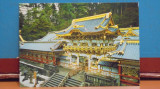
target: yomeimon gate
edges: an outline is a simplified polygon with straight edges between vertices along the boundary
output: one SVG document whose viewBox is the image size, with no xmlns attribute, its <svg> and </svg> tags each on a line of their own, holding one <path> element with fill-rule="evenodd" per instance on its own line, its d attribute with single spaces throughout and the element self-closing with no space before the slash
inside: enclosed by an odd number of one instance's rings
<svg viewBox="0 0 160 89">
<path fill-rule="evenodd" d="M 27 63 L 31 65 L 40 67 L 44 69 L 43 71 L 47 70 L 46 73 L 41 72 L 46 76 L 50 76 L 50 78 L 45 81 L 42 86 L 47 86 L 45 87 L 54 86 L 112 86 L 135 85 L 139 85 L 139 27 L 119 28 L 118 29 L 118 25 L 115 25 L 112 18 L 112 12 L 106 13 L 77 19 L 73 19 L 71 25 L 67 28 L 61 31 L 55 32 L 51 32 L 41 39 L 29 42 L 22 42 L 20 46 L 20 54 L 21 64 L 24 65 Z M 56 78 L 60 78 L 60 80 L 56 80 Z M 56 84 L 52 80 L 57 81 Z M 47 69 L 45 67 L 48 65 Z"/>
</svg>

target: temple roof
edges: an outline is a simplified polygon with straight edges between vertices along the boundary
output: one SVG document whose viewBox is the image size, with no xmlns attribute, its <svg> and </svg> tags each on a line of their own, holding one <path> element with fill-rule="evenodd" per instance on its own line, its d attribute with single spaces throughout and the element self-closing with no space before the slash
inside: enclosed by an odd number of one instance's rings
<svg viewBox="0 0 160 89">
<path fill-rule="evenodd" d="M 140 59 L 140 55 L 139 52 L 140 54 L 139 49 L 139 44 L 132 44 L 128 43 L 130 44 L 127 43 L 124 50 L 124 54 L 120 54 L 116 53 L 111 56 L 112 57 L 116 58 L 120 58 L 132 60 L 139 60 Z M 123 46 L 119 46 L 117 50 L 120 49 L 118 50 L 123 49 L 124 46 L 122 45 Z"/>
<path fill-rule="evenodd" d="M 53 41 L 51 42 L 48 41 L 48 39 L 50 39 L 49 35 L 46 36 L 41 40 L 38 41 L 37 39 L 37 41 L 25 42 L 22 44 L 20 44 L 20 49 L 36 50 L 41 51 L 54 51 L 52 50 L 57 51 L 64 51 L 62 49 L 58 49 L 58 48 L 61 44 L 61 40 L 54 40 L 54 43 Z"/>
<path fill-rule="evenodd" d="M 103 30 L 103 28 L 100 28 L 96 29 L 95 27 L 97 26 L 103 21 L 104 17 L 102 18 L 96 19 L 84 21 L 78 22 L 74 24 L 77 25 L 84 25 L 84 27 L 75 28 L 78 29 L 82 32 L 97 32 Z M 73 28 L 74 30 L 73 26 L 66 31 L 58 33 L 56 34 L 64 34 L 69 33 Z M 105 26 L 108 22 L 109 21 L 108 18 L 105 22 L 105 24 L 102 24 Z"/>
<path fill-rule="evenodd" d="M 134 60 L 138 60 L 140 59 L 139 44 L 139 29 L 133 29 L 134 28 L 139 28 L 137 27 L 133 27 L 132 30 L 129 29 L 131 28 L 123 28 L 123 34 L 127 34 L 128 32 L 129 31 L 134 33 L 135 35 L 136 33 L 136 36 L 131 34 L 132 35 L 127 36 L 123 35 L 124 36 L 118 36 L 118 37 L 114 39 L 114 41 L 115 39 L 114 44 L 118 45 L 117 49 L 114 51 L 108 53 L 112 56 L 110 57 L 125 59 Z"/>
<path fill-rule="evenodd" d="M 124 35 L 128 33 L 130 28 L 124 28 L 122 29 L 126 29 L 128 30 L 124 30 L 121 32 L 123 35 L 124 36 L 120 35 L 116 38 L 114 40 L 116 41 L 114 42 L 115 44 L 119 42 L 117 41 L 124 40 L 139 40 L 139 29 L 134 29 L 130 31 L 135 34 L 136 34 L 136 36 L 134 35 L 130 35 L 128 36 Z M 135 28 L 139 28 L 137 27 L 132 27 Z M 120 29 L 121 29 L 121 28 L 120 27 Z"/>
<path fill-rule="evenodd" d="M 20 49 L 24 49 L 33 50 L 46 51 L 51 51 L 51 47 L 55 44 L 53 43 L 25 43 L 22 45 L 20 45 Z"/>
<path fill-rule="evenodd" d="M 59 44 L 55 46 L 53 46 L 57 43 L 25 43 L 22 45 L 21 43 L 20 48 L 21 49 L 25 49 L 32 50 L 45 51 L 52 51 L 52 49 L 57 49 L 60 44 Z"/>
<path fill-rule="evenodd" d="M 34 50 L 41 51 L 53 51 L 53 50 L 58 52 L 59 51 L 64 51 L 61 49 L 57 49 L 60 45 L 62 40 L 60 39 L 56 39 L 57 37 L 55 33 L 53 32 L 49 32 L 47 35 L 40 39 L 32 41 L 28 41 L 21 44 L 20 45 L 20 49 Z"/>
<path fill-rule="evenodd" d="M 49 32 L 47 35 L 40 39 L 34 41 L 39 41 L 37 42 L 41 41 L 43 42 L 46 41 L 55 41 L 53 40 L 57 37 L 56 34 Z"/>
<path fill-rule="evenodd" d="M 137 36 L 132 36 L 128 37 L 123 37 L 124 40 L 139 40 L 139 37 Z"/>
<path fill-rule="evenodd" d="M 71 25 L 66 29 L 62 31 L 55 33 L 59 35 L 67 34 L 71 32 L 71 30 L 79 30 L 81 32 L 97 32 L 102 31 L 108 29 L 106 28 L 105 28 L 107 24 L 112 23 L 110 24 L 114 25 L 112 20 L 111 13 L 105 13 L 103 14 L 92 16 L 82 18 L 76 19 L 73 20 Z M 114 32 L 119 29 L 115 28 L 108 28 L 109 31 Z"/>
</svg>

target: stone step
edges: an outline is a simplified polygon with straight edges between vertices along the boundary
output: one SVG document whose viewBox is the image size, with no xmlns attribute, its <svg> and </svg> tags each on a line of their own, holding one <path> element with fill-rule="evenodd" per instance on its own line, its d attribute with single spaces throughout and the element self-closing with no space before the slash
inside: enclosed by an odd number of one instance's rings
<svg viewBox="0 0 160 89">
<path fill-rule="evenodd" d="M 58 83 L 47 83 L 47 85 L 54 86 L 58 86 L 60 84 Z"/>
<path fill-rule="evenodd" d="M 54 76 L 63 77 L 65 76 L 59 74 L 55 74 Z"/>
<path fill-rule="evenodd" d="M 73 79 L 70 78 L 70 80 L 69 78 L 65 84 L 66 87 L 76 87 L 81 85 L 81 81 L 80 81 Z"/>
<path fill-rule="evenodd" d="M 53 82 L 61 82 L 63 78 L 59 79 L 53 79 L 49 81 Z"/>
<path fill-rule="evenodd" d="M 68 82 L 67 80 L 66 84 L 70 84 L 76 86 L 80 86 L 81 84 L 82 83 L 78 83 L 70 81 Z"/>
<path fill-rule="evenodd" d="M 58 86 L 60 82 L 61 82 L 63 78 L 55 78 L 51 79 L 48 83 L 48 84 L 52 84 Z"/>
<path fill-rule="evenodd" d="M 50 83 L 58 84 L 62 81 L 52 81 Z"/>
<path fill-rule="evenodd" d="M 56 83 L 54 84 L 59 83 L 61 82 L 59 81 L 55 81 L 51 80 L 47 83 Z"/>
<path fill-rule="evenodd" d="M 50 80 L 43 86 L 48 87 L 57 87 L 61 82 L 64 77 L 63 75 L 55 74 L 54 77 L 53 75 L 51 79 L 50 77 Z"/>
<path fill-rule="evenodd" d="M 58 87 L 55 85 L 48 85 L 50 84 L 43 86 L 45 87 Z"/>
<path fill-rule="evenodd" d="M 79 84 L 80 83 L 82 82 L 77 80 L 70 78 L 66 81 L 69 82 L 74 82 Z"/>
<path fill-rule="evenodd" d="M 65 77 L 52 77 L 51 80 L 60 80 L 64 78 Z"/>
<path fill-rule="evenodd" d="M 65 86 L 72 87 L 77 87 L 81 85 L 75 85 L 70 83 L 66 83 Z"/>
</svg>

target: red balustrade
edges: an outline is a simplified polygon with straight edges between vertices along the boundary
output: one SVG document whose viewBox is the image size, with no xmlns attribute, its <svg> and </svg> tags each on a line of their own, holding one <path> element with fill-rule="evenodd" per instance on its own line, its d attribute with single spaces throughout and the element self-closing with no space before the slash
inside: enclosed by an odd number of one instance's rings
<svg viewBox="0 0 160 89">
<path fill-rule="evenodd" d="M 43 63 L 47 64 L 52 62 L 52 60 L 49 60 L 48 57 L 44 58 L 42 58 L 42 54 L 40 58 L 39 57 L 35 57 L 26 55 L 20 55 L 20 59 L 21 58 L 33 61 L 41 63 Z M 40 60 L 39 61 L 39 59 L 40 59 Z"/>
</svg>

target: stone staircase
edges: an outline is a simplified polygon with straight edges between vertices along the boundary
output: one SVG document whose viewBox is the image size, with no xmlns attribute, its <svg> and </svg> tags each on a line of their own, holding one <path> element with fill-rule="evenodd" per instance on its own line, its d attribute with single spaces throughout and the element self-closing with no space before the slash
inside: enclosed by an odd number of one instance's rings
<svg viewBox="0 0 160 89">
<path fill-rule="evenodd" d="M 73 70 L 69 72 L 64 76 L 57 73 L 55 73 L 51 76 L 49 80 L 48 80 L 41 86 L 44 87 L 77 87 L 82 86 L 82 84 L 81 86 L 82 82 L 74 79 L 75 78 L 71 78 L 74 76 L 79 73 L 80 69 L 75 69 L 77 70 Z"/>
<path fill-rule="evenodd" d="M 82 82 L 74 79 L 72 78 L 68 78 L 65 84 L 63 85 L 66 87 L 77 87 L 81 86 L 81 84 Z"/>
<path fill-rule="evenodd" d="M 63 80 L 65 76 L 55 73 L 52 77 L 51 75 L 51 78 L 42 86 L 45 87 L 58 87 L 62 80 Z"/>
</svg>

